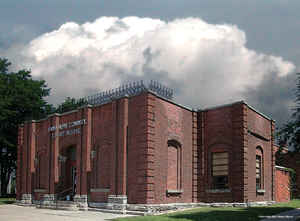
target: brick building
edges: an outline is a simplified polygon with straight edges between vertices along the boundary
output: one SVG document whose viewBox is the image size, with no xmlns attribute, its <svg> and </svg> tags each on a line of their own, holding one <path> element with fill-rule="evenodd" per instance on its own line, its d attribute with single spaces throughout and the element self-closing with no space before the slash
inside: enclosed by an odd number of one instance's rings
<svg viewBox="0 0 300 221">
<path fill-rule="evenodd" d="M 268 201 L 275 201 L 275 163 L 273 147 L 274 143 L 273 134 L 275 126 L 273 121 L 242 101 L 218 107 L 201 110 L 193 110 L 171 101 L 172 91 L 153 82 L 147 87 L 142 82 L 90 98 L 87 105 L 67 113 L 50 115 L 45 119 L 27 122 L 19 128 L 18 144 L 17 199 L 23 203 L 34 203 L 40 206 L 51 207 L 59 200 L 71 200 L 80 208 L 94 207 L 120 209 L 136 209 L 165 204 L 172 205 L 193 205 L 216 202 L 241 203 Z"/>
</svg>

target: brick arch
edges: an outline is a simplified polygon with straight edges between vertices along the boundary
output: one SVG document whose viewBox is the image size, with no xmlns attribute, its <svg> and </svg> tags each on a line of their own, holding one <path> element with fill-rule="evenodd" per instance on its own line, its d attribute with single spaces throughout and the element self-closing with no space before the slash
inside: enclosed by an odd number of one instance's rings
<svg viewBox="0 0 300 221">
<path fill-rule="evenodd" d="M 167 142 L 168 146 L 173 146 L 177 148 L 181 148 L 181 142 L 177 141 L 179 140 L 173 139 L 169 139 Z"/>
<path fill-rule="evenodd" d="M 168 134 L 167 142 L 169 145 L 169 142 L 173 143 L 172 142 L 177 145 L 181 147 L 182 139 L 181 137 L 173 134 Z"/>
<path fill-rule="evenodd" d="M 264 153 L 262 145 L 257 145 L 256 148 L 256 153 L 258 154 L 262 154 L 263 156 L 263 151 Z"/>
</svg>

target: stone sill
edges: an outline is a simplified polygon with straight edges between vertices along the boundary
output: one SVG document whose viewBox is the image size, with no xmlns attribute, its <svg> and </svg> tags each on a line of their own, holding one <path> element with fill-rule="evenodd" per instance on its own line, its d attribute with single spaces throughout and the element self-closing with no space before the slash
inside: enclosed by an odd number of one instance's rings
<svg viewBox="0 0 300 221">
<path fill-rule="evenodd" d="M 91 189 L 89 190 L 93 193 L 103 192 L 104 193 L 109 193 L 110 191 L 110 189 L 108 188 L 93 188 L 95 189 Z"/>
<path fill-rule="evenodd" d="M 171 189 L 167 189 L 167 193 L 170 194 L 179 194 L 183 193 L 183 190 L 177 190 Z"/>
<path fill-rule="evenodd" d="M 228 193 L 232 191 L 229 189 L 207 189 L 206 192 L 209 193 Z"/>
<path fill-rule="evenodd" d="M 37 193 L 45 193 L 46 191 L 46 189 L 34 189 L 34 192 Z"/>
<path fill-rule="evenodd" d="M 263 189 L 257 189 L 256 192 L 260 194 L 264 194 L 265 192 L 265 190 Z"/>
</svg>

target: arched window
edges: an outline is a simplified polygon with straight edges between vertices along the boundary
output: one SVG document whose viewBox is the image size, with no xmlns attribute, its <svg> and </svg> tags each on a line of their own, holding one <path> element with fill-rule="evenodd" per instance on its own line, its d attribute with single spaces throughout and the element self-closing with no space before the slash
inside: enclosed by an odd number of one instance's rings
<svg viewBox="0 0 300 221">
<path fill-rule="evenodd" d="M 256 148 L 256 189 L 263 189 L 263 151 L 261 147 L 259 146 L 257 147 Z"/>
<path fill-rule="evenodd" d="M 182 174 L 181 165 L 182 158 L 181 155 L 181 144 L 175 140 L 169 140 L 168 143 L 168 165 L 167 184 L 167 189 L 168 191 L 181 190 L 181 178 Z"/>
<path fill-rule="evenodd" d="M 229 163 L 228 156 L 228 152 L 212 152 L 212 165 L 211 169 L 212 173 L 212 185 L 214 189 L 227 189 L 228 187 L 228 167 Z"/>
</svg>

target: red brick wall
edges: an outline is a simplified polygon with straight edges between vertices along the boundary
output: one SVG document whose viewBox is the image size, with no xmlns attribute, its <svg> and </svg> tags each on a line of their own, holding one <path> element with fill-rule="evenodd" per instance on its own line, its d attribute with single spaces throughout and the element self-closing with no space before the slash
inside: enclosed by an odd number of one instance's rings
<svg viewBox="0 0 300 221">
<path fill-rule="evenodd" d="M 58 130 L 51 132 L 47 130 L 51 126 L 57 126 L 61 124 L 78 120 L 86 119 L 88 123 L 91 119 L 91 108 L 85 108 L 74 112 L 62 115 L 63 116 L 55 115 L 49 116 L 48 119 L 37 122 L 25 123 L 24 129 L 20 129 L 19 137 L 20 141 L 18 157 L 18 188 L 18 198 L 20 198 L 20 194 L 33 193 L 35 189 L 44 189 L 44 193 L 48 194 L 57 193 L 65 188 L 62 184 L 62 162 L 59 162 L 59 156 L 65 156 L 67 149 L 71 146 L 75 146 L 77 151 L 77 194 L 87 194 L 87 173 L 89 169 L 89 156 L 90 142 L 88 134 L 90 134 L 90 128 L 91 123 L 77 126 L 71 129 L 78 128 L 81 130 L 80 134 L 76 134 L 65 136 L 51 136 L 56 133 L 66 131 L 66 129 Z M 42 194 L 34 193 L 35 199 L 39 199 Z"/>
<path fill-rule="evenodd" d="M 130 98 L 128 108 L 128 135 L 127 170 L 127 187 L 128 187 L 127 191 L 128 203 L 148 203 L 153 201 L 153 194 L 151 194 L 153 190 L 153 178 L 151 166 L 153 163 L 152 155 L 153 157 L 153 146 L 150 145 L 151 141 L 149 138 L 150 131 L 149 126 L 153 117 L 148 113 L 151 107 L 149 105 L 149 99 L 148 94 L 144 93 L 142 95 Z"/>
<path fill-rule="evenodd" d="M 192 142 L 193 120 L 193 112 L 172 103 L 159 98 L 151 94 L 149 97 L 153 106 L 154 118 L 154 127 L 150 142 L 153 140 L 152 144 L 154 148 L 154 156 L 153 171 L 155 179 L 154 180 L 154 199 L 153 203 L 159 203 L 192 202 L 193 200 L 192 188 L 193 182 L 192 183 L 193 173 L 193 146 Z M 175 161 L 176 154 L 170 154 L 170 160 L 168 157 L 168 141 L 174 140 L 181 145 L 180 149 L 182 161 L 178 162 L 181 169 L 180 185 L 183 192 L 176 194 L 167 194 L 168 184 L 173 182 L 176 178 L 173 174 L 168 174 L 168 161 Z"/>
<path fill-rule="evenodd" d="M 90 200 L 96 202 L 107 202 L 108 195 L 126 195 L 126 146 L 128 119 L 128 98 L 124 98 L 92 109 L 92 128 L 90 136 L 95 156 L 92 160 L 92 165 L 90 178 L 89 182 L 92 189 L 103 190 L 99 192 L 90 192 Z"/>
<path fill-rule="evenodd" d="M 20 199 L 22 194 L 26 193 L 29 194 L 33 193 L 33 188 L 35 167 L 35 163 L 36 141 L 35 137 L 36 129 L 36 123 L 28 123 L 19 128 L 18 142 L 17 171 L 17 199 Z"/>
<path fill-rule="evenodd" d="M 198 161 L 199 172 L 198 179 L 198 197 L 200 201 L 215 202 L 221 201 L 230 202 L 266 201 L 272 200 L 274 188 L 271 187 L 274 180 L 272 177 L 274 165 L 274 156 L 272 155 L 273 137 L 271 136 L 274 126 L 272 122 L 254 111 L 241 101 L 232 105 L 222 107 L 199 112 L 198 115 L 198 146 L 199 144 Z M 219 152 L 227 151 L 229 154 L 229 192 L 221 191 L 215 193 L 212 186 L 211 165 L 211 153 L 216 151 Z M 263 194 L 257 194 L 256 189 L 255 167 L 256 151 L 256 146 L 261 146 L 264 152 L 264 188 L 266 192 Z M 248 132 L 250 130 L 259 136 L 254 136 Z"/>
<path fill-rule="evenodd" d="M 243 150 L 244 128 L 243 123 L 244 119 L 243 110 L 243 105 L 239 103 L 232 106 L 227 106 L 204 111 L 198 113 L 198 119 L 201 126 L 198 131 L 200 155 L 199 153 L 200 160 L 199 165 L 200 169 L 199 178 L 199 200 L 207 202 L 239 202 L 243 201 L 244 182 L 243 181 Z M 211 156 L 214 151 L 221 152 L 225 151 L 229 153 L 229 173 L 228 178 L 230 192 L 222 192 L 214 193 L 214 189 L 212 185 L 211 162 Z"/>
<path fill-rule="evenodd" d="M 114 146 L 113 145 L 114 134 L 113 129 L 116 122 L 113 119 L 113 107 L 112 102 L 98 107 L 93 109 L 92 116 L 92 135 L 91 133 L 94 154 L 94 158 L 92 158 L 92 169 L 90 179 L 90 187 L 93 189 L 109 189 L 110 192 L 91 192 L 90 197 L 91 201 L 96 202 L 107 202 L 107 198 L 111 191 L 111 178 L 114 173 L 112 165 L 113 161 Z"/>
<path fill-rule="evenodd" d="M 247 137 L 247 154 L 248 164 L 245 165 L 248 179 L 247 180 L 248 187 L 247 190 L 248 201 L 270 201 L 274 199 L 274 192 L 273 183 L 275 179 L 271 177 L 273 177 L 274 170 L 273 159 L 273 153 L 272 149 L 273 145 L 273 139 L 272 134 L 273 130 L 272 126 L 271 121 L 260 115 L 251 109 L 247 107 L 247 126 L 248 130 Z M 266 193 L 258 193 L 256 190 L 256 151 L 257 147 L 261 147 L 263 154 L 262 171 L 263 175 L 262 180 L 263 181 L 262 188 Z"/>
<path fill-rule="evenodd" d="M 127 195 L 129 203 L 151 203 L 230 202 L 265 201 L 275 198 L 274 177 L 274 157 L 272 153 L 274 123 L 255 112 L 245 104 L 241 102 L 218 108 L 195 112 L 160 98 L 150 93 L 144 93 L 137 96 L 119 99 L 103 105 L 91 108 L 87 107 L 59 116 L 55 115 L 36 123 L 28 123 L 19 129 L 17 182 L 18 200 L 22 193 L 32 193 L 34 189 L 45 189 L 47 193 L 56 193 L 67 186 L 63 178 L 66 165 L 58 160 L 60 156 L 66 156 L 70 147 L 76 147 L 77 183 L 77 194 L 89 194 L 91 202 L 107 202 L 108 195 Z M 215 193 L 212 189 L 211 162 L 211 153 L 215 151 L 227 151 L 229 155 L 229 191 Z M 86 124 L 74 127 L 81 130 L 80 134 L 52 137 L 48 130 L 49 126 L 57 126 L 61 124 L 76 121 L 86 118 Z M 257 145 L 262 148 L 264 161 L 263 165 L 264 194 L 257 194 L 255 178 L 255 158 Z M 168 148 L 168 141 L 179 142 L 177 148 Z M 172 194 L 168 193 L 167 189 L 179 191 Z M 42 194 L 35 194 L 37 200 Z M 96 189 L 96 192 L 89 189 Z"/>
<path fill-rule="evenodd" d="M 276 166 L 276 171 L 275 175 L 276 177 L 275 188 L 276 198 L 275 196 L 276 202 L 286 202 L 290 201 L 290 176 L 289 171 L 285 170 L 287 169 L 277 168 Z"/>
<path fill-rule="evenodd" d="M 293 196 L 299 198 L 300 194 L 299 187 L 300 189 L 300 154 L 298 153 L 289 152 L 283 155 L 283 159 L 280 163 L 280 166 L 284 166 L 285 167 L 294 169 L 294 170 L 296 174 L 296 186 L 294 186 L 293 191 Z"/>
<path fill-rule="evenodd" d="M 48 121 L 47 121 L 43 123 L 37 123 L 37 132 L 38 130 L 37 139 L 37 144 L 36 142 L 37 147 L 37 151 L 36 156 L 37 154 L 38 163 L 36 166 L 35 183 L 35 187 L 39 189 L 48 189 L 49 187 L 49 171 L 50 173 L 49 166 L 49 158 L 50 154 L 49 137 L 48 127 L 49 127 Z"/>
<path fill-rule="evenodd" d="M 180 170 L 180 165 L 178 165 L 179 160 L 178 159 L 178 148 L 174 147 L 175 146 L 170 146 L 167 151 L 168 153 L 168 162 L 167 181 L 167 189 L 176 190 L 178 189 L 178 179 L 180 179 L 180 175 L 178 173 L 179 168 Z"/>
</svg>

